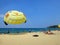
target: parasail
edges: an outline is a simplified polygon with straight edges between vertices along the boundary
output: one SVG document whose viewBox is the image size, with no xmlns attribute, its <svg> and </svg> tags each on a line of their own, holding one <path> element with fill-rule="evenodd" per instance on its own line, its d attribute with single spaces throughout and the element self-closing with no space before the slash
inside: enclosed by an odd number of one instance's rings
<svg viewBox="0 0 60 45">
<path fill-rule="evenodd" d="M 22 13 L 24 12 L 15 11 L 17 10 L 11 10 L 13 11 L 9 11 L 5 14 L 4 19 L 4 21 L 5 25 L 12 24 L 19 24 L 26 23 L 26 16 Z"/>
</svg>

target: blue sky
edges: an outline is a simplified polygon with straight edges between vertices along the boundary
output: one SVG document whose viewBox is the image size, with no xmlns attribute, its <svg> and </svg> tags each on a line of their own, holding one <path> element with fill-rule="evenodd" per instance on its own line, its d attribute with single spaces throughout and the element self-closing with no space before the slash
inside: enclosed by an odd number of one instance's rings
<svg viewBox="0 0 60 45">
<path fill-rule="evenodd" d="M 44 28 L 48 26 L 60 24 L 60 0 L 0 0 L 0 28 Z M 27 19 L 27 23 L 16 25 L 14 25 L 10 24 L 6 26 L 3 22 L 3 17 L 7 11 L 11 11 L 9 10 L 16 10 L 21 11 L 25 14 Z"/>
</svg>

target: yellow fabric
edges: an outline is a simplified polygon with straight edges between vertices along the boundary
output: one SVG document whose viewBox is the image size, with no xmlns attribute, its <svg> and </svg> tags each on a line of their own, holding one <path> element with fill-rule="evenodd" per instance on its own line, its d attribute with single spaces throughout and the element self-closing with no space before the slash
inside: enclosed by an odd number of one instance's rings
<svg viewBox="0 0 60 45">
<path fill-rule="evenodd" d="M 26 20 L 26 18 L 22 12 L 16 11 L 9 11 L 5 14 L 4 19 L 4 21 L 9 24 L 20 24 L 25 22 Z M 8 13 L 8 17 L 7 15 Z"/>
<path fill-rule="evenodd" d="M 60 28 L 60 25 L 57 26 Z"/>
</svg>

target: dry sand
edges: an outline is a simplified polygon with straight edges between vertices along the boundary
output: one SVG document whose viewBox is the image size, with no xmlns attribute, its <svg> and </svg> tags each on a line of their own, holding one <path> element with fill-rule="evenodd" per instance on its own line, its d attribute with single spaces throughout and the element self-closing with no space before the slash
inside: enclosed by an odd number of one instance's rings
<svg viewBox="0 0 60 45">
<path fill-rule="evenodd" d="M 60 45 L 60 31 L 52 31 L 56 34 L 52 35 L 49 35 L 45 34 L 42 32 L 34 32 L 30 33 L 18 34 L 14 34 L 16 35 L 12 34 L 0 34 L 0 45 Z M 40 37 L 34 37 L 32 36 L 36 34 L 40 35 L 38 36 Z"/>
</svg>

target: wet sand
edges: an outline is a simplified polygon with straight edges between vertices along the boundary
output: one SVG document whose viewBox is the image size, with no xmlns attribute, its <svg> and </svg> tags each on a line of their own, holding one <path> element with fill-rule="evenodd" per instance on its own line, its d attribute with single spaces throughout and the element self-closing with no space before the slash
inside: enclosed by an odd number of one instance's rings
<svg viewBox="0 0 60 45">
<path fill-rule="evenodd" d="M 24 33 L 20 34 L 0 34 L 0 45 L 60 45 L 60 31 L 51 31 L 55 34 L 53 35 L 49 35 L 45 34 L 42 32 L 36 32 L 26 33 L 22 34 Z M 38 37 L 34 37 L 32 36 L 36 34 L 40 36 Z"/>
</svg>

